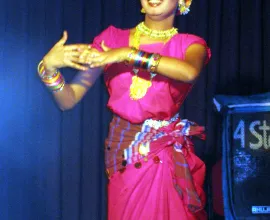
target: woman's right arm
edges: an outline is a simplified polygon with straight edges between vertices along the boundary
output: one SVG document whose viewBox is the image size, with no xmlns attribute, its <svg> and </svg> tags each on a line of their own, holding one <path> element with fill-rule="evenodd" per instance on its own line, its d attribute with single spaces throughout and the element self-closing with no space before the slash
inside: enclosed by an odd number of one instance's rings
<svg viewBox="0 0 270 220">
<path fill-rule="evenodd" d="M 65 44 L 67 40 L 67 32 L 64 32 L 63 36 L 44 57 L 42 61 L 43 68 L 45 73 L 42 79 L 45 84 L 53 91 L 53 95 L 56 102 L 61 110 L 67 110 L 72 108 L 81 100 L 88 90 L 94 83 L 96 79 L 100 76 L 103 71 L 103 68 L 89 68 L 86 57 L 91 53 L 91 50 L 96 50 L 90 48 L 89 45 L 84 44 L 66 45 Z M 54 81 L 53 77 L 58 70 L 65 67 L 70 67 L 76 69 L 80 71 L 75 77 L 70 84 L 65 84 L 59 88 L 59 84 L 56 86 L 49 86 L 58 83 L 59 81 Z M 46 80 L 51 83 L 53 80 L 53 84 L 46 84 Z"/>
<path fill-rule="evenodd" d="M 70 84 L 65 84 L 65 85 L 61 91 L 57 92 L 53 92 L 53 95 L 56 102 L 59 107 L 62 111 L 68 110 L 73 108 L 76 104 L 80 102 L 80 101 L 95 82 L 96 79 L 102 74 L 103 70 L 102 68 L 93 68 L 83 72 L 79 72 L 75 77 Z"/>
</svg>

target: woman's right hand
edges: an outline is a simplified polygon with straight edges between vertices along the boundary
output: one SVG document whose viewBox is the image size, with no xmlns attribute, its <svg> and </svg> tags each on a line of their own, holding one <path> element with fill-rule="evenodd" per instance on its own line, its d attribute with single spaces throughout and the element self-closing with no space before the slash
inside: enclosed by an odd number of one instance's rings
<svg viewBox="0 0 270 220">
<path fill-rule="evenodd" d="M 66 42 L 68 38 L 68 35 L 66 31 L 64 31 L 63 36 L 52 48 L 44 57 L 43 60 L 43 64 L 48 72 L 54 73 L 56 69 L 57 69 L 65 67 L 70 67 L 78 70 L 85 71 L 90 67 L 85 62 L 86 67 L 85 65 L 79 62 L 79 58 L 83 51 L 88 50 L 90 49 L 90 45 L 85 44 L 81 44 L 65 45 Z"/>
</svg>

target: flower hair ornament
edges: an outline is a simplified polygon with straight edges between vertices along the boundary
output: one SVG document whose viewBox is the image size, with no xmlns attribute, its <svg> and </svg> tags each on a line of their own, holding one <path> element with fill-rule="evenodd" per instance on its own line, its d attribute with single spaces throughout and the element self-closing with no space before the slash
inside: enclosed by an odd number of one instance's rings
<svg viewBox="0 0 270 220">
<path fill-rule="evenodd" d="M 192 2 L 192 0 L 179 0 L 178 4 L 177 15 L 185 15 L 189 13 L 191 4 Z"/>
</svg>

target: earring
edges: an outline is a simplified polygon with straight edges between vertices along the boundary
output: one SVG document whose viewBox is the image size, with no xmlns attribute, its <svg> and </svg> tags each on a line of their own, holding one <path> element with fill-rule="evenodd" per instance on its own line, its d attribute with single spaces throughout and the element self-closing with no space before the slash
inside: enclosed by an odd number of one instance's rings
<svg viewBox="0 0 270 220">
<path fill-rule="evenodd" d="M 179 8 L 183 5 L 185 5 L 185 0 L 179 0 L 178 3 Z"/>
<path fill-rule="evenodd" d="M 184 15 L 188 14 L 190 10 L 190 8 L 189 10 L 192 0 L 179 0 L 178 4 L 177 13 L 177 14 Z"/>
<path fill-rule="evenodd" d="M 142 8 L 141 11 L 141 13 L 145 14 L 146 12 L 144 8 Z"/>
</svg>

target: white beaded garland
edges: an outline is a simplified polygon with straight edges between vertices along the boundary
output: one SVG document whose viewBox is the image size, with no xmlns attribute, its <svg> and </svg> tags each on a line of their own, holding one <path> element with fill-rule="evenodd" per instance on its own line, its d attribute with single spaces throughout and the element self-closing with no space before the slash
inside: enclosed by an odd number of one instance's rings
<svg viewBox="0 0 270 220">
<path fill-rule="evenodd" d="M 177 113 L 176 115 L 169 120 L 168 121 L 166 120 L 159 120 L 149 119 L 144 122 L 143 127 L 146 126 L 152 127 L 153 128 L 157 130 L 158 129 L 162 127 L 168 126 L 171 123 L 175 121 L 179 118 L 179 114 Z"/>
</svg>

